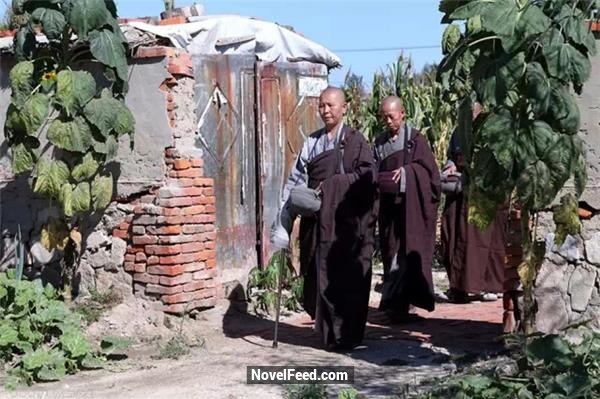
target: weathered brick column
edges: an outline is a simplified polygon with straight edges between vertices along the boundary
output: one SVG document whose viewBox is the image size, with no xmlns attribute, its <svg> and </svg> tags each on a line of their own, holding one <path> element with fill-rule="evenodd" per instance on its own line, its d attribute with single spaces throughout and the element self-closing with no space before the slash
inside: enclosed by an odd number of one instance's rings
<svg viewBox="0 0 600 399">
<path fill-rule="evenodd" d="M 191 128 L 195 123 L 193 92 L 193 70 L 189 54 L 165 47 L 139 48 L 137 58 L 164 58 L 168 75 L 159 87 L 165 94 L 165 104 L 173 139 L 172 145 L 164 150 L 165 182 L 139 198 L 128 203 L 133 206 L 131 215 L 127 215 L 124 222 L 113 231 L 113 235 L 125 239 L 128 243 L 124 267 L 133 277 L 135 295 L 155 301 L 158 308 L 169 313 L 182 314 L 195 309 L 215 306 L 217 286 L 216 278 L 215 221 L 215 199 L 212 178 L 204 177 L 202 153 L 194 147 L 194 132 Z"/>
</svg>

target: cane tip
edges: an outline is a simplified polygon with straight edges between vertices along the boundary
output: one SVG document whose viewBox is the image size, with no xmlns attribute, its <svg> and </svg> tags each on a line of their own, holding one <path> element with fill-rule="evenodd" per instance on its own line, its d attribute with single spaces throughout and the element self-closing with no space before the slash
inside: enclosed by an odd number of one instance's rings
<svg viewBox="0 0 600 399">
<path fill-rule="evenodd" d="M 272 347 L 272 348 L 276 348 L 274 349 L 278 348 L 278 343 L 277 342 L 273 342 Z"/>
</svg>

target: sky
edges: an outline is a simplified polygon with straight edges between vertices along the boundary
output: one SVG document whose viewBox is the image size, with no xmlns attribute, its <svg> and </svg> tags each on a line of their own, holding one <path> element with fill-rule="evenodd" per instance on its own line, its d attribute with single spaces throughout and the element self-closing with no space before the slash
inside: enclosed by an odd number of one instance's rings
<svg viewBox="0 0 600 399">
<path fill-rule="evenodd" d="M 416 70 L 420 70 L 427 63 L 439 62 L 442 58 L 440 44 L 444 26 L 440 24 L 441 14 L 438 10 L 439 0 L 244 0 L 204 0 L 197 3 L 204 5 L 206 15 L 227 14 L 235 14 L 254 17 L 293 26 L 295 30 L 310 39 L 323 45 L 338 55 L 342 60 L 343 68 L 330 71 L 330 84 L 338 86 L 342 84 L 349 69 L 354 73 L 363 77 L 366 84 L 370 85 L 374 73 L 395 61 L 401 52 L 411 57 Z M 116 0 L 120 17 L 143 16 L 158 16 L 164 9 L 163 0 Z M 175 0 L 175 6 L 184 6 L 192 4 L 194 0 Z M 414 49 L 410 47 L 428 47 Z"/>
</svg>

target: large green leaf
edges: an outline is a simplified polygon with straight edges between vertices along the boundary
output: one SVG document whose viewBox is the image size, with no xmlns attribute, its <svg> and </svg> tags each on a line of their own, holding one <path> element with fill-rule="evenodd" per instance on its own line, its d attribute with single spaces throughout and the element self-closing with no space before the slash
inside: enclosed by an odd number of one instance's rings
<svg viewBox="0 0 600 399">
<path fill-rule="evenodd" d="M 34 71 L 34 64 L 30 61 L 21 61 L 12 68 L 9 75 L 10 84 L 13 100 L 17 105 L 21 106 L 31 94 L 32 86 L 32 79 Z"/>
<path fill-rule="evenodd" d="M 554 77 L 566 82 L 572 82 L 577 85 L 581 85 L 589 78 L 591 67 L 589 59 L 577 49 L 564 41 L 559 37 L 560 33 L 553 33 L 543 50 L 545 56 L 549 74 Z"/>
<path fill-rule="evenodd" d="M 65 376 L 67 372 L 65 364 L 65 360 L 63 358 L 62 364 L 56 364 L 52 367 L 44 366 L 37 372 L 37 379 L 41 381 L 57 381 L 61 379 Z"/>
<path fill-rule="evenodd" d="M 490 6 L 492 2 L 488 0 L 462 1 L 448 0 L 440 3 L 440 11 L 446 12 L 450 14 L 450 18 L 454 20 L 456 19 L 465 20 L 472 17 L 482 15 Z"/>
<path fill-rule="evenodd" d="M 566 86 L 562 85 L 557 82 L 553 82 L 551 89 L 551 98 L 549 110 L 555 121 L 557 129 L 569 134 L 575 134 L 578 132 L 580 124 L 580 112 L 574 97 Z"/>
<path fill-rule="evenodd" d="M 21 113 L 21 120 L 28 135 L 36 135 L 37 131 L 44 122 L 48 114 L 50 100 L 48 96 L 39 93 L 33 95 L 24 103 L 22 112 Z"/>
<path fill-rule="evenodd" d="M 44 159 L 40 159 L 37 164 L 35 172 L 36 180 L 33 189 L 35 193 L 42 194 L 51 197 L 58 198 L 62 186 L 68 179 L 70 175 L 69 170 L 66 164 L 60 160 L 48 161 Z"/>
<path fill-rule="evenodd" d="M 75 188 L 72 193 L 71 208 L 74 213 L 82 213 L 90 211 L 91 196 L 90 191 L 90 186 L 88 182 L 80 182 Z"/>
<path fill-rule="evenodd" d="M 118 35 L 107 29 L 103 29 L 101 30 L 90 32 L 90 49 L 93 56 L 104 64 L 115 69 L 119 78 L 125 82 L 127 79 L 127 74 L 128 70 L 124 44 L 123 43 Z"/>
<path fill-rule="evenodd" d="M 75 326 L 71 328 L 65 329 L 59 339 L 62 349 L 69 353 L 71 358 L 80 358 L 86 355 L 90 350 L 90 346 L 82 332 Z"/>
<path fill-rule="evenodd" d="M 499 164 L 507 171 L 511 171 L 517 144 L 516 138 L 517 132 L 517 128 L 514 123 L 509 111 L 502 108 L 499 112 L 490 114 L 486 119 L 480 130 L 481 137 L 492 151 Z"/>
<path fill-rule="evenodd" d="M 62 353 L 56 348 L 52 349 L 48 349 L 47 347 L 40 347 L 33 352 L 29 352 L 24 354 L 22 358 L 22 362 L 23 366 L 26 370 L 36 370 L 41 368 L 45 366 L 50 368 L 54 368 L 54 366 L 64 362 L 64 357 Z"/>
<path fill-rule="evenodd" d="M 107 162 L 115 158 L 119 149 L 119 145 L 113 135 L 109 135 L 105 142 L 94 141 L 93 145 L 94 151 L 99 152 L 97 153 L 105 154 L 105 159 Z"/>
<path fill-rule="evenodd" d="M 15 175 L 28 171 L 32 170 L 35 164 L 35 157 L 31 150 L 22 143 L 19 143 L 11 148 L 12 156 L 12 170 Z"/>
<path fill-rule="evenodd" d="M 84 153 L 89 149 L 93 142 L 91 129 L 83 117 L 78 116 L 74 120 L 68 121 L 64 121 L 57 119 L 52 122 L 48 130 L 48 138 L 51 143 L 60 148 L 70 151 Z"/>
<path fill-rule="evenodd" d="M 575 8 L 575 9 L 565 4 L 557 17 L 566 36 L 575 43 L 584 46 L 591 55 L 596 55 L 596 41 L 593 34 L 589 28 L 588 24 L 585 17 L 581 11 Z"/>
<path fill-rule="evenodd" d="M 520 36 L 527 36 L 539 34 L 545 32 L 552 22 L 550 18 L 546 16 L 541 8 L 536 4 L 529 2 L 525 9 L 521 12 L 519 12 L 518 21 L 516 28 L 516 34 Z"/>
<path fill-rule="evenodd" d="M 72 172 L 72 176 L 77 182 L 91 178 L 95 174 L 98 169 L 99 165 L 97 161 L 94 158 L 92 153 L 89 152 L 83 157 L 82 162 L 75 166 Z"/>
<path fill-rule="evenodd" d="M 57 90 L 56 95 L 58 102 L 66 111 L 69 115 L 73 115 L 77 109 L 85 106 L 94 96 L 96 92 L 96 83 L 93 77 L 89 72 L 83 71 L 79 71 L 63 70 L 57 74 Z"/>
<path fill-rule="evenodd" d="M 72 204 L 72 200 L 73 188 L 71 184 L 67 182 L 62 186 L 60 191 L 59 200 L 62 205 L 63 213 L 68 217 L 72 217 L 74 214 Z"/>
<path fill-rule="evenodd" d="M 11 323 L 7 321 L 0 323 L 0 348 L 5 347 L 11 348 L 10 347 L 15 344 L 19 341 L 18 332 Z"/>
<path fill-rule="evenodd" d="M 526 69 L 524 52 L 520 52 L 515 55 L 505 55 L 498 57 L 488 54 L 479 56 L 473 68 L 472 73 L 474 81 L 474 86 L 479 96 L 486 104 L 495 105 L 502 103 L 507 94 L 509 89 L 513 88 L 520 80 L 523 76 Z"/>
<path fill-rule="evenodd" d="M 526 77 L 527 89 L 527 94 L 534 110 L 537 115 L 542 115 L 546 113 L 550 104 L 550 95 L 551 91 L 550 80 L 547 75 L 541 64 L 537 62 L 532 62 L 527 65 Z"/>
<path fill-rule="evenodd" d="M 91 185 L 91 193 L 93 205 L 93 210 L 104 210 L 110 203 L 112 198 L 113 190 L 113 180 L 111 175 L 107 176 L 98 176 L 94 180 Z"/>
<path fill-rule="evenodd" d="M 104 0 L 71 0 L 71 6 L 69 14 L 69 20 L 75 32 L 80 38 L 85 40 L 88 38 L 88 34 L 94 30 L 100 28 L 108 22 L 110 15 Z"/>
<path fill-rule="evenodd" d="M 133 133 L 134 127 L 134 121 L 133 116 L 129 110 L 122 101 L 113 98 L 110 94 L 104 91 L 101 98 L 91 100 L 85 108 L 85 116 L 104 136 L 108 136 L 113 129 L 119 134 Z"/>
<path fill-rule="evenodd" d="M 66 25 L 66 21 L 64 15 L 60 11 L 53 9 L 40 7 L 40 8 L 35 9 L 31 15 L 34 21 L 40 22 L 42 25 L 44 33 L 50 40 L 54 40 L 60 38 Z"/>
</svg>

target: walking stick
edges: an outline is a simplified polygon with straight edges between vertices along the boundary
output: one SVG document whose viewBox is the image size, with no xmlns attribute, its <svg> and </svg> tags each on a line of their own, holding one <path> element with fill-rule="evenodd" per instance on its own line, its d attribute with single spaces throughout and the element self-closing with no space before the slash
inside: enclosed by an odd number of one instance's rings
<svg viewBox="0 0 600 399">
<path fill-rule="evenodd" d="M 279 258 L 278 277 L 278 289 L 277 298 L 276 313 L 274 334 L 274 338 L 272 346 L 274 348 L 278 348 L 278 332 L 280 312 L 283 281 L 283 277 L 284 267 L 286 260 L 285 249 L 281 249 L 279 254 L 280 260 Z"/>
</svg>

